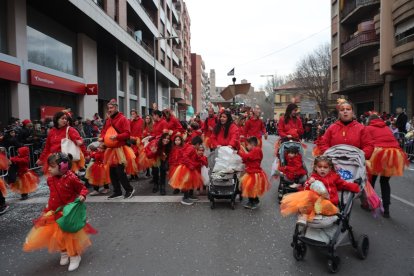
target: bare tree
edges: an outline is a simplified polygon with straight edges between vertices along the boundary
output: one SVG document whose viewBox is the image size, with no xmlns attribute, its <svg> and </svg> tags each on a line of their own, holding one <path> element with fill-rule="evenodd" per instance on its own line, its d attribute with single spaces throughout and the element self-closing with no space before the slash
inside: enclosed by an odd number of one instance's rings
<svg viewBox="0 0 414 276">
<path fill-rule="evenodd" d="M 331 73 L 330 69 L 331 59 L 330 45 L 327 43 L 320 46 L 311 53 L 302 59 L 298 64 L 294 74 L 295 80 L 299 86 L 304 88 L 308 96 L 315 99 L 320 109 L 323 120 L 328 116 L 328 105 L 330 98 L 329 92 L 330 88 L 330 77 Z"/>
</svg>

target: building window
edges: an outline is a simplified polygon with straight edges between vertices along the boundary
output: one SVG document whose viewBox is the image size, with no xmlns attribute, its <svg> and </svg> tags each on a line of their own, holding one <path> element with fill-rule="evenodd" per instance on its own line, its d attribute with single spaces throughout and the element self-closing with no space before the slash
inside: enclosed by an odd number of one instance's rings
<svg viewBox="0 0 414 276">
<path fill-rule="evenodd" d="M 414 18 L 413 18 L 399 24 L 395 26 L 395 33 L 396 45 L 399 46 L 414 41 Z"/>
<path fill-rule="evenodd" d="M 333 82 L 339 81 L 338 80 L 338 68 L 336 67 L 332 69 L 332 74 L 333 76 L 332 75 Z"/>
<path fill-rule="evenodd" d="M 332 49 L 334 49 L 338 47 L 338 34 L 335 34 L 332 38 Z"/>
<path fill-rule="evenodd" d="M 140 80 L 141 96 L 142 98 L 146 99 L 147 97 L 147 76 L 144 74 L 142 74 Z"/>
<path fill-rule="evenodd" d="M 159 30 L 161 35 L 164 36 L 165 32 L 165 24 L 162 22 L 160 22 L 160 30 Z"/>
<path fill-rule="evenodd" d="M 162 107 L 164 108 L 168 108 L 169 104 L 169 89 L 167 88 L 163 88 L 162 91 Z"/>
<path fill-rule="evenodd" d="M 118 99 L 119 111 L 124 113 L 125 112 L 124 105 L 124 97 L 119 97 Z"/>
<path fill-rule="evenodd" d="M 129 93 L 135 95 L 137 95 L 136 78 L 136 71 L 130 68 L 129 71 L 128 79 Z"/>
<path fill-rule="evenodd" d="M 0 1 L 0 52 L 3 53 L 7 53 L 7 30 L 6 25 L 7 17 L 6 15 L 7 1 Z"/>
<path fill-rule="evenodd" d="M 117 85 L 118 91 L 124 91 L 124 82 L 123 84 L 124 76 L 123 64 L 122 62 L 118 62 L 117 75 Z"/>
<path fill-rule="evenodd" d="M 160 62 L 163 64 L 165 60 L 165 53 L 162 49 L 161 52 Z"/>
<path fill-rule="evenodd" d="M 137 108 L 137 101 L 135 100 L 130 99 L 130 110 L 135 109 L 138 113 L 139 111 Z"/>
</svg>

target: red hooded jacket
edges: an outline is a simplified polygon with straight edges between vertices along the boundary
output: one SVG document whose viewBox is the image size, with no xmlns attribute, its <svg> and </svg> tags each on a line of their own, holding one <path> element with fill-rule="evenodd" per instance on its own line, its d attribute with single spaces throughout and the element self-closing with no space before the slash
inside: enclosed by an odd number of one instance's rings
<svg viewBox="0 0 414 276">
<path fill-rule="evenodd" d="M 168 125 L 167 121 L 163 118 L 162 118 L 158 121 L 154 121 L 153 127 L 152 131 L 151 136 L 158 137 L 162 135 L 164 131 L 164 130 L 168 130 Z"/>
<path fill-rule="evenodd" d="M 184 148 L 187 145 L 182 146 L 178 146 L 174 145 L 171 150 L 171 151 L 169 155 L 168 162 L 171 168 L 177 166 L 182 163 L 183 156 L 182 158 Z"/>
<path fill-rule="evenodd" d="M 188 169 L 201 171 L 201 167 L 204 165 L 207 166 L 207 158 L 204 156 L 199 156 L 196 151 L 195 147 L 192 145 L 187 144 L 184 148 L 182 154 L 182 158 L 180 161 L 181 164 L 185 165 Z"/>
<path fill-rule="evenodd" d="M 285 174 L 288 179 L 291 180 L 295 180 L 296 177 L 300 177 L 306 175 L 307 173 L 303 166 L 303 160 L 301 155 L 299 154 L 294 155 L 296 156 L 290 157 L 289 158 L 288 153 L 285 154 L 286 165 L 280 167 L 280 171 Z"/>
<path fill-rule="evenodd" d="M 10 159 L 11 162 L 17 165 L 17 175 L 20 176 L 21 176 L 26 173 L 29 169 L 30 164 L 29 153 L 29 149 L 26 147 L 22 147 L 18 149 L 18 156 L 12 157 Z"/>
<path fill-rule="evenodd" d="M 130 136 L 132 137 L 136 137 L 141 138 L 143 134 L 143 129 L 144 121 L 142 118 L 137 116 L 138 117 L 134 120 L 130 120 L 130 124 L 131 132 Z"/>
<path fill-rule="evenodd" d="M 243 151 L 245 150 L 240 150 L 238 154 L 240 155 L 246 168 L 245 169 L 247 173 L 257 173 L 262 171 L 261 166 L 261 162 L 263 158 L 263 153 L 261 149 L 262 148 L 255 146 L 251 151 L 247 152 Z"/>
<path fill-rule="evenodd" d="M 261 139 L 262 135 L 264 135 L 266 132 L 265 126 L 262 120 L 254 118 L 250 118 L 250 119 L 246 121 L 244 128 L 244 134 L 246 138 L 252 137 L 253 136 L 259 139 Z"/>
<path fill-rule="evenodd" d="M 366 125 L 366 131 L 369 132 L 372 138 L 374 147 L 398 148 L 400 147 L 398 142 L 392 133 L 390 129 L 385 123 L 383 120 L 379 119 L 373 119 L 373 121 L 372 119 L 367 127 Z"/>
<path fill-rule="evenodd" d="M 175 116 L 171 115 L 170 116 L 169 120 L 166 120 L 167 124 L 167 128 L 170 132 L 171 129 L 173 131 L 173 135 L 178 132 L 183 133 L 184 133 L 184 129 L 179 121 Z"/>
<path fill-rule="evenodd" d="M 39 158 L 43 162 L 41 163 L 46 163 L 48 158 L 50 154 L 55 153 L 61 152 L 61 140 L 66 138 L 66 127 L 58 128 L 53 127 L 49 132 L 47 137 L 45 146 Z M 73 141 L 76 145 L 76 141 L 83 141 L 83 140 L 76 129 L 72 127 L 69 127 L 68 134 L 69 139 Z M 84 155 L 84 156 L 88 156 L 86 148 L 83 143 L 80 148 Z"/>
<path fill-rule="evenodd" d="M 221 146 L 230 146 L 235 149 L 238 149 L 240 145 L 239 138 L 239 128 L 233 123 L 232 123 L 229 128 L 228 134 L 227 137 L 224 137 L 224 128 L 222 125 L 219 132 L 217 135 L 213 132 L 211 137 L 212 147 L 215 148 L 220 145 Z"/>
<path fill-rule="evenodd" d="M 324 177 L 321 176 L 316 173 L 312 173 L 311 178 L 313 178 L 322 182 L 325 186 L 329 194 L 329 199 L 333 204 L 337 205 L 339 204 L 338 191 L 346 190 L 349 191 L 356 193 L 360 191 L 359 185 L 355 183 L 351 183 L 344 180 L 335 172 L 331 171 Z M 306 190 L 310 190 L 311 183 L 307 182 L 306 181 L 304 189 Z"/>
<path fill-rule="evenodd" d="M 104 138 L 107 131 L 109 127 L 113 126 L 117 133 L 117 137 L 116 139 L 118 142 L 119 146 L 122 146 L 126 144 L 126 142 L 130 137 L 130 123 L 128 119 L 120 112 L 117 112 L 116 114 L 106 119 L 105 124 L 101 132 L 100 137 Z"/>
<path fill-rule="evenodd" d="M 281 117 L 278 124 L 278 135 L 282 138 L 286 137 L 288 135 L 287 132 L 291 129 L 297 129 L 299 136 L 303 135 L 304 131 L 301 119 L 299 117 L 293 118 L 291 118 L 286 124 L 284 117 Z"/>
<path fill-rule="evenodd" d="M 337 121 L 330 126 L 325 133 L 320 145 L 320 149 L 322 153 L 332 146 L 340 144 L 352 145 L 364 151 L 366 160 L 368 160 L 372 153 L 374 148 L 372 142 L 372 137 L 365 127 L 361 124 L 356 121 L 355 120 L 346 125 L 338 119 Z"/>
<path fill-rule="evenodd" d="M 206 121 L 208 123 L 204 123 L 204 125 L 203 130 L 206 137 L 210 137 L 213 133 L 213 130 L 217 123 L 217 117 L 215 116 L 211 117 L 213 118 L 208 117 Z"/>
</svg>

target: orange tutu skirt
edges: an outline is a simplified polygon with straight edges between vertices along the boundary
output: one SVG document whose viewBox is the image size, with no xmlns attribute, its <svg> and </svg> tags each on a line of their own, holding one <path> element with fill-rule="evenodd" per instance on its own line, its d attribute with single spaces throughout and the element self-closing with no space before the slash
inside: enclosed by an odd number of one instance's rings
<svg viewBox="0 0 414 276">
<path fill-rule="evenodd" d="M 72 161 L 71 170 L 72 172 L 77 173 L 77 172 L 85 167 L 85 158 L 83 152 L 80 152 L 80 160 L 78 161 Z M 48 168 L 49 168 L 48 164 L 47 163 L 47 157 L 46 160 L 43 165 L 42 171 L 45 176 L 49 176 Z"/>
<path fill-rule="evenodd" d="M 168 179 L 171 179 L 174 174 L 176 169 L 177 169 L 178 165 L 173 165 L 175 166 L 170 166 L 169 168 L 168 175 Z"/>
<path fill-rule="evenodd" d="M 16 182 L 10 185 L 11 190 L 16 193 L 23 194 L 27 194 L 36 191 L 39 181 L 39 177 L 32 171 L 30 170 L 23 174 L 23 175 L 19 176 L 16 178 Z"/>
<path fill-rule="evenodd" d="M 281 202 L 280 209 L 282 216 L 286 216 L 298 214 L 298 213 L 302 214 L 307 215 L 307 220 L 312 221 L 315 215 L 318 214 L 328 216 L 333 216 L 339 212 L 338 208 L 329 200 L 322 197 L 315 192 L 310 190 L 306 190 L 298 192 L 289 194 L 284 196 Z"/>
<path fill-rule="evenodd" d="M 367 163 L 367 168 L 369 173 L 373 175 L 379 175 L 387 177 L 396 176 L 403 176 L 404 168 L 409 165 L 408 159 L 406 153 L 400 148 L 387 148 L 375 147 L 370 159 Z"/>
<path fill-rule="evenodd" d="M 70 257 L 80 255 L 92 244 L 88 234 L 96 234 L 97 232 L 88 224 L 78 232 L 72 233 L 65 232 L 61 230 L 55 219 L 55 215 L 53 211 L 49 211 L 36 221 L 34 226 L 29 233 L 23 246 L 23 250 L 26 252 L 47 248 L 49 253 L 66 251 Z"/>
<path fill-rule="evenodd" d="M 7 190 L 5 181 L 1 178 L 0 179 L 0 191 L 2 194 L 4 198 L 7 194 Z"/>
<path fill-rule="evenodd" d="M 114 148 L 108 148 L 105 150 L 104 159 L 104 163 L 110 166 L 116 166 L 120 164 L 125 165 L 125 170 L 127 174 L 136 174 L 137 170 L 137 167 L 135 161 L 135 155 L 132 149 L 125 145 L 120 147 Z"/>
<path fill-rule="evenodd" d="M 190 170 L 187 166 L 183 165 L 178 165 L 174 172 L 174 173 L 170 179 L 170 180 L 169 184 L 175 189 L 179 189 L 183 191 L 186 191 L 201 188 L 203 187 L 203 181 L 201 175 L 201 173 L 196 170 Z"/>
<path fill-rule="evenodd" d="M 242 192 L 242 196 L 244 197 L 251 198 L 255 198 L 259 196 L 261 196 L 270 189 L 270 183 L 266 174 L 264 171 L 260 171 L 262 172 L 254 173 L 247 173 L 242 176 L 240 182 L 241 182 Z"/>
<path fill-rule="evenodd" d="M 143 147 L 142 146 L 139 150 L 138 158 L 136 159 L 137 171 L 144 171 L 148 169 L 149 168 L 156 166 L 160 163 L 159 160 L 155 159 L 148 158 L 145 152 L 145 148 Z"/>
<path fill-rule="evenodd" d="M 85 177 L 91 185 L 98 186 L 102 186 L 106 184 L 111 183 L 110 178 L 109 171 L 109 167 L 103 163 L 99 163 L 93 162 L 88 167 L 86 171 Z"/>
<path fill-rule="evenodd" d="M 5 153 L 1 152 L 0 153 L 0 170 L 8 170 L 9 166 L 9 161 Z"/>
</svg>

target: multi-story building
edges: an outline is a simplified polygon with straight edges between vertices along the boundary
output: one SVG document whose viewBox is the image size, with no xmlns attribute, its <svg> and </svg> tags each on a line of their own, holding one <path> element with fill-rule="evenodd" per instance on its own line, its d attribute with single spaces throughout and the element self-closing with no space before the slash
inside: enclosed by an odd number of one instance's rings
<svg viewBox="0 0 414 276">
<path fill-rule="evenodd" d="M 370 110 L 384 111 L 393 113 L 398 106 L 406 109 L 410 117 L 413 113 L 413 106 L 414 68 L 413 64 L 414 48 L 414 2 L 409 0 L 350 0 L 344 1 L 332 0 L 332 26 L 331 30 L 332 38 L 332 77 L 331 81 L 332 92 L 345 95 L 354 103 L 358 115 Z"/>
<path fill-rule="evenodd" d="M 179 58 L 172 49 L 177 48 L 181 42 L 179 38 L 173 38 L 179 35 L 174 27 L 179 23 L 180 17 L 171 0 L 146 1 L 132 0 L 70 0 L 60 1 L 46 0 L 42 1 L 28 0 L 0 0 L 0 98 L 0 121 L 5 122 L 11 117 L 38 119 L 49 115 L 57 110 L 70 107 L 74 113 L 89 119 L 97 112 L 104 116 L 107 101 L 113 98 L 118 99 L 120 110 L 127 113 L 134 108 L 143 114 L 148 113 L 153 103 L 158 103 L 159 108 L 170 107 L 170 87 L 178 87 L 179 81 L 173 73 L 173 67 L 179 64 Z"/>
<path fill-rule="evenodd" d="M 206 94 L 209 87 L 209 81 L 207 73 L 205 71 L 205 64 L 201 56 L 191 52 L 191 61 L 192 67 L 191 65 L 192 79 L 192 94 L 193 96 L 192 101 L 192 105 L 194 108 L 195 112 L 199 113 L 205 111 L 206 105 Z"/>
</svg>

